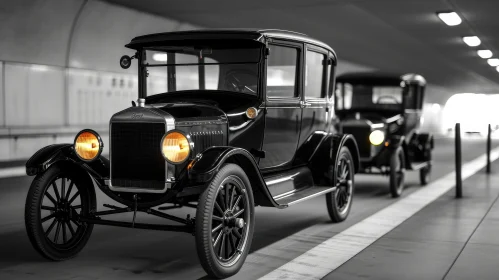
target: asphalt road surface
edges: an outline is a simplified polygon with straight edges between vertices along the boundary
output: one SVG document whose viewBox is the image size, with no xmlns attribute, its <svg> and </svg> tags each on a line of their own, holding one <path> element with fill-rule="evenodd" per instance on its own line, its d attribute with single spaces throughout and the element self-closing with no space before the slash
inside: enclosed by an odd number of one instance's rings
<svg viewBox="0 0 499 280">
<path fill-rule="evenodd" d="M 0 179 L 0 279 L 208 279 L 198 262 L 193 236 L 183 233 L 140 230 L 96 225 L 91 238 L 84 250 L 75 258 L 65 262 L 50 262 L 38 255 L 32 247 L 25 232 L 23 219 L 25 199 L 32 177 L 24 177 Z M 383 176 L 367 175 L 357 175 L 354 200 L 351 213 L 345 222 L 338 224 L 329 223 L 324 197 L 315 198 L 292 206 L 284 210 L 280 210 L 260 207 L 256 208 L 256 224 L 251 251 L 242 270 L 231 279 L 253 279 L 263 276 L 336 234 L 396 201 L 390 197 L 388 189 L 388 178 Z M 439 178 L 454 170 L 454 152 L 453 139 L 437 139 L 434 154 L 433 179 Z M 463 162 L 474 159 L 485 152 L 485 139 L 463 139 Z M 418 172 L 408 172 L 406 176 L 406 188 L 403 194 L 405 196 L 420 188 Z M 138 214 L 137 222 L 165 222 L 145 214 Z M 170 212 L 183 217 L 188 214 L 195 215 L 194 209 L 181 209 Z M 98 197 L 99 205 L 107 203 L 118 205 L 99 192 Z M 116 215 L 117 218 L 131 221 L 131 214 Z M 497 146 L 499 141 L 494 139 L 493 146 Z M 464 193 L 473 191 L 465 188 Z"/>
</svg>

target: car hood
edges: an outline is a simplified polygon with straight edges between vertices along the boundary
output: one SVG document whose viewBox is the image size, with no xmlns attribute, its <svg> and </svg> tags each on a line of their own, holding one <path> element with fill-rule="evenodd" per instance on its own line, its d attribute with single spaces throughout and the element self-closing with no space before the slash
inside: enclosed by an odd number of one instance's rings
<svg viewBox="0 0 499 280">
<path fill-rule="evenodd" d="M 242 93 L 214 90 L 194 90 L 190 91 L 182 91 L 171 93 L 165 93 L 151 96 L 146 99 L 146 106 L 152 106 L 158 108 L 167 112 L 177 119 L 186 119 L 184 120 L 199 118 L 226 118 L 231 126 L 238 126 L 247 121 L 245 113 L 248 108 L 255 107 L 260 112 L 259 108 L 261 103 L 260 99 L 254 95 Z"/>
</svg>

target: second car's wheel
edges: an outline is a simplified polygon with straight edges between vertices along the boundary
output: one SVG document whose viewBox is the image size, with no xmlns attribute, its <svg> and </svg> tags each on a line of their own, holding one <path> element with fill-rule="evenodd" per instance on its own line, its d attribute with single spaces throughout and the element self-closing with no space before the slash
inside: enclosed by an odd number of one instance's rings
<svg viewBox="0 0 499 280">
<path fill-rule="evenodd" d="M 212 277 L 225 278 L 235 274 L 239 271 L 243 264 L 249 251 L 252 239 L 254 227 L 254 202 L 250 182 L 244 171 L 237 164 L 225 164 L 210 183 L 199 199 L 196 216 L 195 229 L 196 246 L 200 262 L 207 273 Z"/>
<path fill-rule="evenodd" d="M 430 182 L 431 178 L 431 172 L 432 168 L 431 164 L 428 164 L 427 166 L 420 169 L 420 181 L 421 185 L 426 185 Z"/>
<path fill-rule="evenodd" d="M 336 223 L 344 221 L 347 217 L 351 209 L 354 187 L 354 170 L 353 159 L 350 152 L 347 147 L 341 147 L 339 154 L 338 159 L 334 168 L 336 183 L 335 181 L 336 190 L 326 194 L 326 202 L 329 215 L 332 221 Z"/>
<path fill-rule="evenodd" d="M 402 193 L 404 187 L 405 171 L 405 160 L 404 153 L 402 147 L 398 147 L 392 154 L 390 160 L 390 191 L 393 198 L 399 197 Z"/>
<path fill-rule="evenodd" d="M 77 171 L 71 163 L 60 162 L 53 165 L 43 173 L 36 176 L 32 183 L 27 196 L 25 207 L 25 224 L 29 239 L 35 249 L 43 256 L 51 260 L 59 261 L 71 258 L 81 251 L 88 241 L 94 225 L 80 222 L 77 216 L 95 211 L 96 205 L 96 198 L 92 182 L 88 175 Z"/>
</svg>

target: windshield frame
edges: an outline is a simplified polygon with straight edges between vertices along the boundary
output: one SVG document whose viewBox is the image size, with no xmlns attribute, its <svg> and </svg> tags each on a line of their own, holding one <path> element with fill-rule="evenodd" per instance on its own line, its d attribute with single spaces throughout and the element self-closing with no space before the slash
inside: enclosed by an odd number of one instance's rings
<svg viewBox="0 0 499 280">
<path fill-rule="evenodd" d="M 149 67 L 166 67 L 173 68 L 173 74 L 176 66 L 198 66 L 199 70 L 198 75 L 200 83 L 204 85 L 205 74 L 205 65 L 231 65 L 252 64 L 256 65 L 257 77 L 257 85 L 255 94 L 245 93 L 246 92 L 228 91 L 240 94 L 248 94 L 260 98 L 264 95 L 264 85 L 262 77 L 263 77 L 265 64 L 265 45 L 247 44 L 248 48 L 253 48 L 258 49 L 259 54 L 259 58 L 257 62 L 244 62 L 200 63 L 180 63 L 176 64 L 172 63 L 160 64 L 148 64 L 146 60 L 147 56 L 147 51 L 163 45 L 151 46 L 145 46 L 137 50 L 135 57 L 138 59 L 138 79 L 139 97 L 144 99 L 150 96 L 163 93 L 156 93 L 148 95 L 147 81 L 148 75 L 147 71 Z M 175 90 L 174 93 L 188 92 L 192 92 L 192 90 Z M 214 91 L 223 91 L 227 92 L 227 90 L 218 89 Z M 227 49 L 232 48 L 228 44 Z M 201 88 L 198 91 L 207 90 Z M 189 45 L 188 41 L 185 45 Z"/>
<path fill-rule="evenodd" d="M 335 86 L 334 93 L 334 103 L 335 111 L 340 112 L 399 112 L 404 112 L 406 108 L 406 96 L 407 92 L 411 86 L 409 83 L 402 87 L 399 83 L 399 85 L 391 83 L 362 83 L 347 81 L 336 81 Z M 360 85 L 368 86 L 373 87 L 396 87 L 400 88 L 401 93 L 402 103 L 396 104 L 400 107 L 395 109 L 387 108 L 372 107 L 356 108 L 350 108 L 346 109 L 344 108 L 345 102 L 345 84 L 349 84 L 353 86 Z M 337 89 L 341 83 L 341 99 L 343 102 L 341 110 L 338 107 L 338 98 Z M 354 95 L 353 90 L 351 95 Z"/>
</svg>

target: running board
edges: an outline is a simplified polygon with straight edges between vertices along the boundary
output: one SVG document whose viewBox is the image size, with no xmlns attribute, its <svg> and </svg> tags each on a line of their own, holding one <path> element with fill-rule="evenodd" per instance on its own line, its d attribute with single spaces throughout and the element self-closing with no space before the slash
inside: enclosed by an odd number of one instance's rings
<svg viewBox="0 0 499 280">
<path fill-rule="evenodd" d="M 428 166 L 429 164 L 429 162 L 422 162 L 418 163 L 415 163 L 411 164 L 411 170 L 418 170 Z"/>
<path fill-rule="evenodd" d="M 294 204 L 316 197 L 336 190 L 336 187 L 326 186 L 315 186 L 303 188 L 279 195 L 274 197 L 274 200 L 280 205 L 285 207 Z"/>
</svg>

